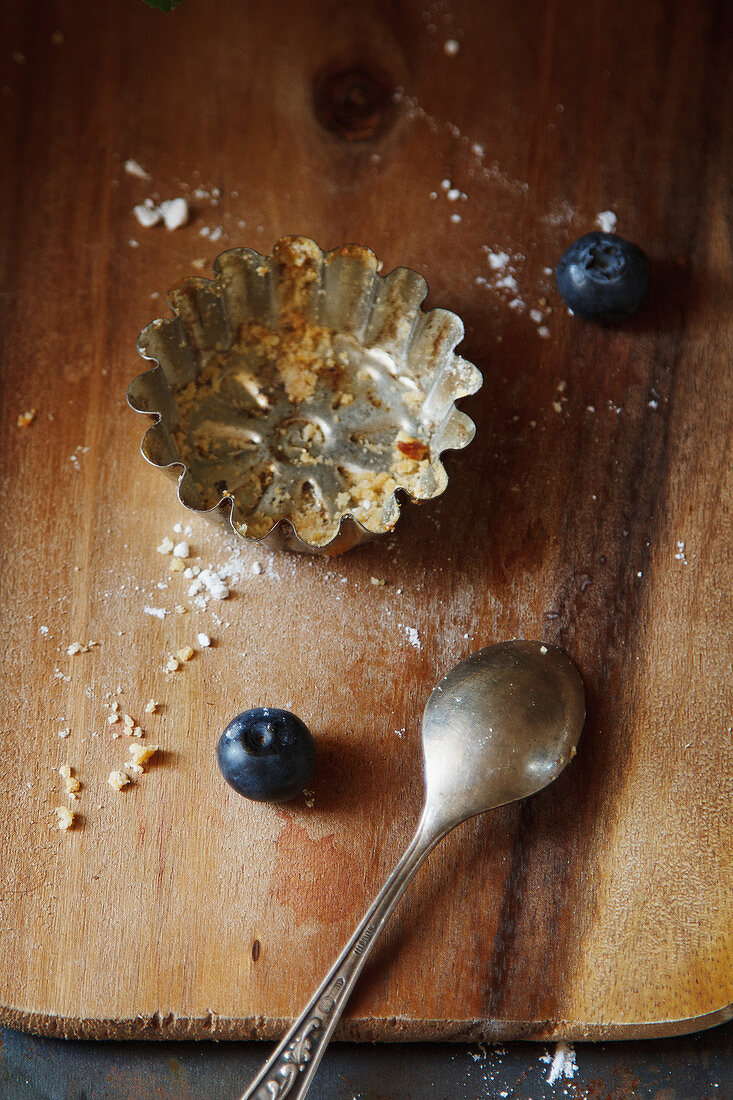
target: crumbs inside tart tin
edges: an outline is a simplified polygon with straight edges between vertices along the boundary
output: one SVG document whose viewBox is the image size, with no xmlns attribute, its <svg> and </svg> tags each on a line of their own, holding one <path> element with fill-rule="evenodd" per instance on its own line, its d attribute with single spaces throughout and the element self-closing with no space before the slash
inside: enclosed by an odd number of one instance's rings
<svg viewBox="0 0 733 1100">
<path fill-rule="evenodd" d="M 391 498 L 397 487 L 421 497 L 421 479 L 430 466 L 429 433 L 417 414 L 425 396 L 409 377 L 400 377 L 398 365 L 386 353 L 363 347 L 354 337 L 308 321 L 295 309 L 282 318 L 278 331 L 252 321 L 241 326 L 231 350 L 212 355 L 197 379 L 172 390 L 180 418 L 174 437 L 182 458 L 201 489 L 205 508 L 213 507 L 225 494 L 234 500 L 241 532 L 255 538 L 264 536 L 280 518 L 292 521 L 302 539 L 318 545 L 334 537 L 342 517 L 349 514 L 374 533 L 391 527 Z"/>
<path fill-rule="evenodd" d="M 325 254 L 309 238 L 295 237 L 278 241 L 271 258 L 241 248 L 225 253 L 216 260 L 217 280 L 185 279 L 168 294 L 178 320 L 154 322 L 140 335 L 140 352 L 159 361 L 165 395 L 157 387 L 161 423 L 151 430 L 156 446 L 143 444 L 143 453 L 158 465 L 183 464 L 186 469 L 178 490 L 183 503 L 207 513 L 223 503 L 229 505 L 233 529 L 246 538 L 267 538 L 283 520 L 292 524 L 300 548 L 335 548 L 345 520 L 367 537 L 391 531 L 400 516 L 397 489 L 420 501 L 439 495 L 448 483 L 439 453 L 448 447 L 465 447 L 473 435 L 473 423 L 453 406 L 454 398 L 476 391 L 482 381 L 476 369 L 452 351 L 464 332 L 459 318 L 445 310 L 421 311 L 427 288 L 421 276 L 404 268 L 380 278 L 375 255 L 361 246 L 346 246 Z M 132 384 L 128 396 L 133 407 L 150 413 L 154 383 L 145 384 L 153 370 Z"/>
</svg>

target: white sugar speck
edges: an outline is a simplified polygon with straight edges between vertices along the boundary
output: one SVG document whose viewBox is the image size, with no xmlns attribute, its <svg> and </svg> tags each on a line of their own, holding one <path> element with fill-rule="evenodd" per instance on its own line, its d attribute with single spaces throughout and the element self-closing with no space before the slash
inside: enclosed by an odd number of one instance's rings
<svg viewBox="0 0 733 1100">
<path fill-rule="evenodd" d="M 542 1056 L 541 1061 L 552 1061 L 546 1080 L 551 1085 L 561 1078 L 573 1079 L 577 1071 L 577 1064 L 574 1050 L 570 1044 L 560 1040 L 557 1044 L 553 1057 L 548 1054 Z"/>
<path fill-rule="evenodd" d="M 144 613 L 151 616 L 156 617 L 162 620 L 170 613 L 166 609 L 149 606 L 144 606 Z"/>
<path fill-rule="evenodd" d="M 417 649 L 421 649 L 421 642 L 417 628 L 411 627 L 404 627 L 409 643 Z"/>
<path fill-rule="evenodd" d="M 457 55 L 460 51 L 460 43 L 455 39 L 447 39 L 443 45 L 443 51 L 446 56 L 453 57 Z"/>
<path fill-rule="evenodd" d="M 126 173 L 134 177 L 145 180 L 151 179 L 149 173 L 134 159 L 130 158 L 125 161 L 124 168 Z"/>
<path fill-rule="evenodd" d="M 595 223 L 602 232 L 612 234 L 616 231 L 618 219 L 616 213 L 610 210 L 600 212 L 596 217 Z"/>
</svg>

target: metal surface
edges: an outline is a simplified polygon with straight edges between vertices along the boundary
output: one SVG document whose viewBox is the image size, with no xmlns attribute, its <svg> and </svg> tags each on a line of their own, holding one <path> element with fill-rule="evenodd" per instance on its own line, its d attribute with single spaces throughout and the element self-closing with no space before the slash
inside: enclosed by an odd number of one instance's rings
<svg viewBox="0 0 733 1100">
<path fill-rule="evenodd" d="M 456 665 L 433 690 L 423 716 L 425 804 L 416 832 L 403 856 L 330 971 L 240 1100 L 301 1100 L 307 1094 L 317 1068 L 355 984 L 391 912 L 427 855 L 452 828 L 474 815 L 533 794 L 553 781 L 572 758 L 585 721 L 585 691 L 578 671 L 563 651 L 538 642 L 512 641 L 484 648 Z"/>
<path fill-rule="evenodd" d="M 216 281 L 186 278 L 168 292 L 175 319 L 154 321 L 139 335 L 138 352 L 159 365 L 136 378 L 127 391 L 130 407 L 157 420 L 142 441 L 143 456 L 178 479 L 178 497 L 186 507 L 228 524 L 240 536 L 275 548 L 334 554 L 394 529 L 401 512 L 396 492 L 415 500 L 431 500 L 445 491 L 448 479 L 440 458 L 444 450 L 465 448 L 474 436 L 474 423 L 455 407 L 455 401 L 477 391 L 483 382 L 479 370 L 453 352 L 463 336 L 462 321 L 447 310 L 422 311 L 428 285 L 418 273 L 400 267 L 382 279 L 375 254 L 361 246 L 348 244 L 325 254 L 309 237 L 282 238 L 267 258 L 245 247 L 228 251 L 215 260 Z"/>
<path fill-rule="evenodd" d="M 680 1038 L 639 1041 L 573 1044 L 574 1074 L 549 1081 L 557 1044 L 516 1042 L 505 1045 L 429 1043 L 403 1044 L 332 1044 L 319 1072 L 319 1100 L 585 1100 L 733 1100 L 733 1028 L 733 1024 Z M 0 1031 L 0 1097 L 4 1100 L 201 1100 L 236 1100 L 243 1072 L 254 1073 L 262 1057 L 262 1044 L 251 1042 L 103 1042 L 45 1039 L 10 1030 Z"/>
</svg>

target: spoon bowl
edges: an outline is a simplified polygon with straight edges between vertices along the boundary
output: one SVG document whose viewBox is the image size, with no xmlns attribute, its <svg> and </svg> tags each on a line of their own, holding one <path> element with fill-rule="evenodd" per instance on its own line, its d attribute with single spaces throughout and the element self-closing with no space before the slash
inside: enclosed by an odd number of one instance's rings
<svg viewBox="0 0 733 1100">
<path fill-rule="evenodd" d="M 576 667 L 561 649 L 538 642 L 512 641 L 481 649 L 455 666 L 434 689 L 423 712 L 422 729 L 425 784 L 425 811 L 437 828 L 449 829 L 467 818 L 537 792 L 554 780 L 574 756 L 585 716 L 584 687 Z"/>
<path fill-rule="evenodd" d="M 427 701 L 422 724 L 425 788 L 425 806 L 412 841 L 350 940 L 298 1018 L 240 1100 L 302 1100 L 359 975 L 380 932 L 409 882 L 430 851 L 457 824 L 479 813 L 531 795 L 551 783 L 574 756 L 585 718 L 584 688 L 578 671 L 563 651 L 539 642 L 511 641 L 484 648 L 460 662 L 438 684 Z"/>
</svg>

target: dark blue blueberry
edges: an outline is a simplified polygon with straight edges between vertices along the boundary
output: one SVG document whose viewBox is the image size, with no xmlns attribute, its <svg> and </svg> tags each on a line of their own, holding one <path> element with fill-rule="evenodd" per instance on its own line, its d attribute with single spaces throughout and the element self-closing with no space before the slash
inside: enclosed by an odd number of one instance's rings
<svg viewBox="0 0 733 1100">
<path fill-rule="evenodd" d="M 274 708 L 255 708 L 242 713 L 232 720 L 221 735 L 217 751 L 218 764 L 224 779 L 244 797 L 257 801 L 283 802 L 292 799 L 308 784 L 314 772 L 316 753 L 313 737 L 303 722 L 290 712 Z"/>
<path fill-rule="evenodd" d="M 574 313 L 586 319 L 604 322 L 618 322 L 627 319 L 637 311 L 647 292 L 649 284 L 649 264 L 646 254 L 636 245 L 616 235 L 597 231 L 586 234 L 574 242 L 563 255 L 556 269 L 556 283 L 563 301 Z"/>
</svg>

